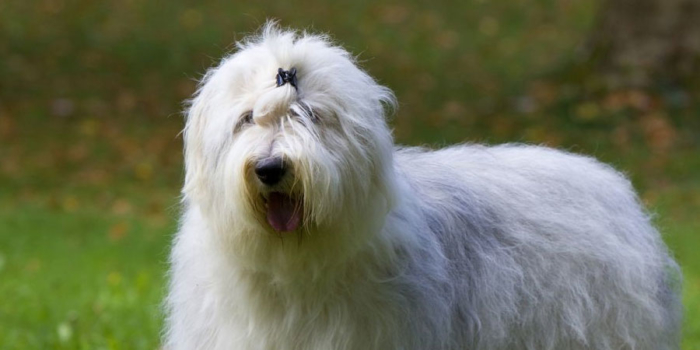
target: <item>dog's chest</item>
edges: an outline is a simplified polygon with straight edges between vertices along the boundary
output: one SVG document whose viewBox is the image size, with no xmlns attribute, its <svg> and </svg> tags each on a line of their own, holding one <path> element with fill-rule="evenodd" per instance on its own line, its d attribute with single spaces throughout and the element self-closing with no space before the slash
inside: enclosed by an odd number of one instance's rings
<svg viewBox="0 0 700 350">
<path fill-rule="evenodd" d="M 219 321 L 210 323 L 218 328 L 206 331 L 217 336 L 215 348 L 230 349 L 230 344 L 237 344 L 235 348 L 254 350 L 325 350 L 329 349 L 346 350 L 365 350 L 394 348 L 403 341 L 398 335 L 402 334 L 399 309 L 391 299 L 390 292 L 381 288 L 371 288 L 359 286 L 353 290 L 317 290 L 310 289 L 301 294 L 289 293 L 283 289 L 274 287 L 262 288 L 249 286 L 229 295 L 226 307 L 218 310 L 216 317 Z"/>
</svg>

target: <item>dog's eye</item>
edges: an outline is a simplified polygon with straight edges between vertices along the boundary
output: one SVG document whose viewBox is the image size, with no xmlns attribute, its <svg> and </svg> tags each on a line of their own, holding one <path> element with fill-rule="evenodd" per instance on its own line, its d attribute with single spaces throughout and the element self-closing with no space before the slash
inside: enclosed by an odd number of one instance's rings
<svg viewBox="0 0 700 350">
<path fill-rule="evenodd" d="M 246 111 L 241 117 L 241 122 L 247 124 L 252 123 L 253 121 L 253 112 L 251 111 Z"/>
<path fill-rule="evenodd" d="M 252 111 L 248 111 L 244 113 L 240 116 L 240 117 L 234 128 L 234 132 L 236 132 L 240 130 L 244 125 L 251 124 L 253 123 L 253 113 Z"/>
</svg>

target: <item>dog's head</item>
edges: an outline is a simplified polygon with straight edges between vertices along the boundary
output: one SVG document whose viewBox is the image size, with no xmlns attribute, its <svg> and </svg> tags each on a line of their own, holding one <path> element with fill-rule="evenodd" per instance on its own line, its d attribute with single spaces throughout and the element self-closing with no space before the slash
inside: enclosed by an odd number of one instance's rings
<svg viewBox="0 0 700 350">
<path fill-rule="evenodd" d="M 285 237 L 294 231 L 300 235 L 354 226 L 359 229 L 373 211 L 386 213 L 391 204 L 392 160 L 393 144 L 391 134 L 385 122 L 385 108 L 394 106 L 394 98 L 390 90 L 377 84 L 373 79 L 356 65 L 352 56 L 342 48 L 332 45 L 327 37 L 280 30 L 275 24 L 267 24 L 259 34 L 237 44 L 238 50 L 207 73 L 189 109 L 184 134 L 185 142 L 186 178 L 183 192 L 186 200 L 199 206 L 206 217 L 222 230 L 247 235 L 258 235 L 266 232 Z"/>
</svg>

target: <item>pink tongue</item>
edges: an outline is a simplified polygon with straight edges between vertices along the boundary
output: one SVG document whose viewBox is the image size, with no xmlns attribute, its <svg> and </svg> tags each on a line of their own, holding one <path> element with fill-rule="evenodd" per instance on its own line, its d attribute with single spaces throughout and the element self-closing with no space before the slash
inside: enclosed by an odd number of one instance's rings
<svg viewBox="0 0 700 350">
<path fill-rule="evenodd" d="M 301 222 L 301 217 L 302 209 L 300 203 L 299 203 L 286 195 L 278 192 L 274 192 L 269 195 L 267 206 L 267 221 L 276 231 L 285 232 L 292 231 L 298 228 Z"/>
</svg>

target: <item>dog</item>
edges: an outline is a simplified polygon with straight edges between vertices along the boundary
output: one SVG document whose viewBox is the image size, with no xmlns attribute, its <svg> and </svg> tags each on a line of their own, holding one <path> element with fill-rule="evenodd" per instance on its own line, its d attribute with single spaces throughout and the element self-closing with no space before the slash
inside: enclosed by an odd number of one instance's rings
<svg viewBox="0 0 700 350">
<path fill-rule="evenodd" d="M 188 109 L 184 134 L 186 171 L 183 190 L 183 214 L 172 250 L 163 345 L 168 349 L 323 350 L 606 349 L 667 350 L 679 348 L 681 275 L 627 179 L 616 170 L 588 157 L 539 146 L 511 144 L 490 147 L 471 144 L 436 150 L 396 147 L 385 117 L 397 109 L 394 94 L 360 69 L 352 55 L 325 36 L 289 30 L 269 22 L 256 34 L 238 43 L 237 50 L 206 74 Z"/>
</svg>

